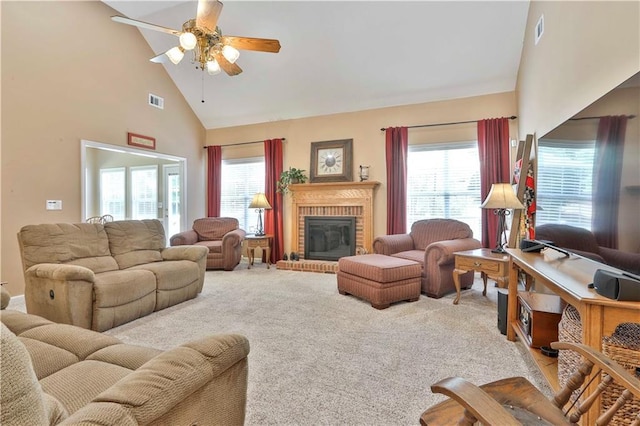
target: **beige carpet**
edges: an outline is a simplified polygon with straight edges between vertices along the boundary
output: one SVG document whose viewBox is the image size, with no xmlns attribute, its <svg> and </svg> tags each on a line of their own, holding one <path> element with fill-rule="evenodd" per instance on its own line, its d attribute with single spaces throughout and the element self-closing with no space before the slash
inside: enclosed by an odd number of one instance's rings
<svg viewBox="0 0 640 426">
<path fill-rule="evenodd" d="M 520 343 L 508 342 L 497 328 L 496 291 L 491 282 L 488 296 L 483 298 L 481 281 L 477 280 L 472 289 L 464 292 L 459 306 L 452 305 L 453 295 L 437 300 L 422 296 L 418 302 L 396 304 L 379 312 L 355 297 L 338 295 L 335 275 L 267 269 L 262 264 L 248 271 L 244 262 L 233 272 L 207 271 L 204 292 L 195 299 L 105 332 L 126 342 L 168 349 L 192 339 L 215 333 L 240 333 L 248 337 L 251 345 L 246 425 L 288 424 L 367 425 L 416 425 L 422 411 L 444 397 L 431 393 L 429 386 L 438 380 L 456 374 L 478 384 L 508 376 L 524 376 L 544 387 L 543 380 L 524 352 Z"/>
</svg>

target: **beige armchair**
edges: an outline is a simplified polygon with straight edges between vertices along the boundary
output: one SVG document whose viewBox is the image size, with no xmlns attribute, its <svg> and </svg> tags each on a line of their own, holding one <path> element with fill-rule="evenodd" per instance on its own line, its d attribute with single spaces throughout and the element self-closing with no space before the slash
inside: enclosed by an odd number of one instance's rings
<svg viewBox="0 0 640 426">
<path fill-rule="evenodd" d="M 174 235 L 170 238 L 170 246 L 189 245 L 199 245 L 207 247 L 209 251 L 206 264 L 206 269 L 223 269 L 229 271 L 234 269 L 241 261 L 243 243 L 246 233 L 245 231 L 239 228 L 239 223 L 237 219 L 228 217 L 209 217 L 195 220 L 191 229 Z"/>
<path fill-rule="evenodd" d="M 376 238 L 373 243 L 373 249 L 375 253 L 407 259 L 418 262 L 422 265 L 421 284 L 421 291 L 430 297 L 439 298 L 448 293 L 455 291 L 452 273 L 454 268 L 454 252 L 481 248 L 481 242 L 473 238 L 473 232 L 467 224 L 453 219 L 428 219 L 418 221 L 413 224 L 409 234 L 401 234 L 381 236 Z M 470 288 L 473 282 L 473 270 L 460 276 L 461 288 Z"/>
</svg>

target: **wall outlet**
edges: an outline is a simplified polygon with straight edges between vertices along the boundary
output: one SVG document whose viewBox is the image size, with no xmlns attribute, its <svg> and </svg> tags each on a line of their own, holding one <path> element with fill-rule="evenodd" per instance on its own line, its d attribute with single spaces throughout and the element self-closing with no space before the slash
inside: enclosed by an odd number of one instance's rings
<svg viewBox="0 0 640 426">
<path fill-rule="evenodd" d="M 46 210 L 62 210 L 62 200 L 46 200 Z"/>
</svg>

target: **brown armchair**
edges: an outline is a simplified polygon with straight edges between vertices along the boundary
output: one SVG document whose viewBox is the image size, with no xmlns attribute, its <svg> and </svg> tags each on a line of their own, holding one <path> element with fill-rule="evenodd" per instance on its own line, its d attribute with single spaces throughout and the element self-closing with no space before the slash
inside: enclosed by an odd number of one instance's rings
<svg viewBox="0 0 640 426">
<path fill-rule="evenodd" d="M 567 249 L 577 254 L 635 274 L 640 274 L 640 253 L 627 252 L 615 249 L 599 246 L 593 233 L 587 229 L 561 224 L 545 224 L 535 227 L 536 239 L 552 241 L 556 246 Z"/>
<path fill-rule="evenodd" d="M 481 242 L 473 238 L 473 232 L 467 224 L 453 219 L 429 219 L 417 221 L 413 224 L 409 234 L 401 234 L 381 236 L 376 238 L 373 243 L 373 249 L 375 253 L 407 259 L 418 262 L 422 265 L 421 284 L 421 291 L 430 297 L 439 298 L 448 293 L 455 291 L 455 287 L 452 274 L 454 267 L 454 252 L 481 248 Z M 469 288 L 473 282 L 473 270 L 460 276 L 461 288 Z"/>
<path fill-rule="evenodd" d="M 201 245 L 207 247 L 209 251 L 206 264 L 207 269 L 223 269 L 229 271 L 234 269 L 241 261 L 243 243 L 246 232 L 239 228 L 239 223 L 237 219 L 226 217 L 210 217 L 195 220 L 191 229 L 174 235 L 170 238 L 170 246 L 187 245 Z"/>
</svg>

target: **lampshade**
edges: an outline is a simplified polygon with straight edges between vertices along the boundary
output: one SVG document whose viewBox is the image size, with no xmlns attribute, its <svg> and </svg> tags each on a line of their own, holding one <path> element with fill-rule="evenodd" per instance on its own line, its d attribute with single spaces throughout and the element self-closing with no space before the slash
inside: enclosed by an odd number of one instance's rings
<svg viewBox="0 0 640 426">
<path fill-rule="evenodd" d="M 222 50 L 222 54 L 231 64 L 235 63 L 238 58 L 240 54 L 238 50 L 229 45 L 225 45 Z"/>
<path fill-rule="evenodd" d="M 267 199 L 264 193 L 256 193 L 253 198 L 250 205 L 249 204 L 249 208 L 266 209 L 272 209 L 272 208 Z"/>
<path fill-rule="evenodd" d="M 183 32 L 180 36 L 179 38 L 180 46 L 186 50 L 190 50 L 194 49 L 197 43 L 197 39 L 195 35 L 193 33 L 189 32 Z"/>
<path fill-rule="evenodd" d="M 523 205 L 517 198 L 511 185 L 507 183 L 492 184 L 490 192 L 482 204 L 480 208 L 489 209 L 524 209 Z"/>
<path fill-rule="evenodd" d="M 170 60 L 173 64 L 177 64 L 182 60 L 184 56 L 184 52 L 182 48 L 178 46 L 176 46 L 166 52 L 166 54 Z"/>
<path fill-rule="evenodd" d="M 220 66 L 216 60 L 215 59 L 207 62 L 206 65 L 207 71 L 209 75 L 213 75 L 217 74 L 221 72 L 221 70 Z"/>
</svg>

